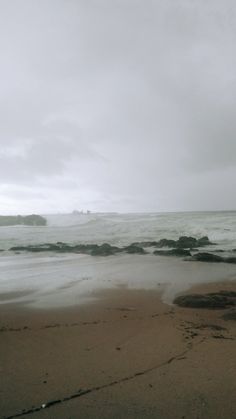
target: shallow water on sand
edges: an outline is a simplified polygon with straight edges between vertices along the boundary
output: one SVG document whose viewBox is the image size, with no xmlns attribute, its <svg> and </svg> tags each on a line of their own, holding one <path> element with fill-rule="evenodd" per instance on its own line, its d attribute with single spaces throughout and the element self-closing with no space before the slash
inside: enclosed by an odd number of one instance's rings
<svg viewBox="0 0 236 419">
<path fill-rule="evenodd" d="M 0 305 L 9 302 L 24 302 L 36 307 L 54 307 L 80 304 L 96 298 L 96 292 L 109 288 L 125 288 L 150 289 L 163 291 L 162 297 L 164 301 L 170 303 L 176 294 L 185 290 L 196 284 L 226 280 L 234 280 L 236 276 L 236 266 L 227 264 L 213 264 L 185 261 L 175 258 L 163 257 L 151 255 L 119 255 L 108 257 L 93 257 L 86 255 L 72 255 L 64 256 L 38 254 L 33 256 L 21 254 L 14 258 L 13 263 L 4 265 L 4 258 L 2 258 L 0 293 L 9 293 L 17 291 L 25 291 L 26 293 L 0 300 Z"/>
</svg>

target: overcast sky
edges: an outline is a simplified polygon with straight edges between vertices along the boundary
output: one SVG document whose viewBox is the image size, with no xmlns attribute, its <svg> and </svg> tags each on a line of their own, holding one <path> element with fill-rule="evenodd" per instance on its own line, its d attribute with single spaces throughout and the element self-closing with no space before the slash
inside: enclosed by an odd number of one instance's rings
<svg viewBox="0 0 236 419">
<path fill-rule="evenodd" d="M 96 211 L 162 211 L 236 209 L 236 3 L 232 0 L 0 0 L 0 213 L 66 212 L 81 208 Z"/>
</svg>

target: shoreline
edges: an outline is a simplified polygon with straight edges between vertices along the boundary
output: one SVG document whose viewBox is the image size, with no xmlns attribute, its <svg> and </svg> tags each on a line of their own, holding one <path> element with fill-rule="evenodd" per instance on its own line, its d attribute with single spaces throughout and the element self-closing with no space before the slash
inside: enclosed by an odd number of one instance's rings
<svg viewBox="0 0 236 419">
<path fill-rule="evenodd" d="M 3 280 L 0 283 L 0 306 L 10 303 L 22 303 L 37 308 L 56 308 L 81 304 L 87 304 L 96 297 L 96 293 L 110 288 L 114 290 L 121 287 L 129 289 L 148 289 L 154 292 L 164 289 L 162 300 L 167 303 L 171 303 L 176 295 L 190 289 L 194 285 L 201 283 L 218 282 L 224 280 L 234 280 L 236 276 L 236 265 L 220 263 L 220 264 L 186 261 L 176 258 L 170 258 L 165 256 L 141 255 L 127 255 L 111 256 L 107 258 L 93 257 L 86 255 L 63 257 L 36 255 L 32 257 L 19 255 L 2 265 L 1 276 Z"/>
<path fill-rule="evenodd" d="M 18 414 L 23 418 L 107 418 L 163 418 L 168 419 L 179 418 L 194 419 L 198 417 L 206 419 L 221 418 L 233 419 L 235 415 L 235 377 L 236 321 L 224 321 L 221 315 L 228 310 L 214 310 L 182 308 L 162 303 L 159 291 L 121 288 L 114 290 L 109 289 L 99 292 L 99 298 L 87 304 L 65 308 L 42 309 L 32 308 L 18 304 L 5 304 L 0 307 L 1 322 L 0 331 L 1 345 L 0 349 L 1 373 L 4 378 L 0 394 L 1 418 L 14 418 Z M 223 289 L 236 290 L 236 282 L 225 282 L 196 286 L 187 292 L 208 292 Z"/>
</svg>

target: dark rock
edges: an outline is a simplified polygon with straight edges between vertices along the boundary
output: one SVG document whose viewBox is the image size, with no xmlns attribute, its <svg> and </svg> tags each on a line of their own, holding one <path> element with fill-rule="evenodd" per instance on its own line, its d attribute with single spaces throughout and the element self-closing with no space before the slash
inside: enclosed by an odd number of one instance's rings
<svg viewBox="0 0 236 419">
<path fill-rule="evenodd" d="M 162 239 L 158 242 L 156 242 L 155 246 L 160 248 L 163 247 L 181 248 L 186 249 L 192 249 L 197 247 L 201 247 L 212 244 L 207 236 L 205 236 L 199 239 L 189 236 L 182 236 L 177 240 Z"/>
<path fill-rule="evenodd" d="M 218 255 L 211 253 L 197 253 L 192 256 L 191 260 L 195 261 L 208 262 L 222 262 L 227 263 L 236 264 L 236 257 L 222 257 Z"/>
<path fill-rule="evenodd" d="M 175 249 L 167 250 L 156 250 L 152 253 L 156 255 L 171 256 L 183 256 L 181 257 L 187 256 L 191 256 L 191 255 L 190 251 L 180 248 L 173 248 Z"/>
<path fill-rule="evenodd" d="M 197 246 L 198 246 L 198 242 L 196 238 L 186 236 L 182 236 L 177 240 L 176 245 L 177 247 L 182 248 L 193 248 Z"/>
<path fill-rule="evenodd" d="M 210 241 L 208 237 L 206 236 L 203 237 L 197 240 L 197 245 L 198 247 L 210 245 L 214 244 L 211 242 Z"/>
<path fill-rule="evenodd" d="M 224 258 L 223 258 L 220 256 L 210 253 L 198 253 L 193 255 L 191 260 L 205 262 L 224 262 Z"/>
<path fill-rule="evenodd" d="M 226 257 L 228 258 L 224 258 L 224 260 L 227 264 L 228 263 L 236 264 L 236 257 Z"/>
<path fill-rule="evenodd" d="M 161 239 L 161 240 L 157 242 L 155 246 L 160 248 L 165 247 L 176 247 L 176 241 L 174 240 L 165 239 Z"/>
<path fill-rule="evenodd" d="M 226 291 L 220 291 L 215 293 L 201 294 L 192 294 L 180 296 L 174 299 L 174 303 L 182 307 L 196 308 L 217 309 L 223 309 L 232 306 L 236 305 L 236 296 L 234 293 Z"/>
<path fill-rule="evenodd" d="M 236 318 L 236 311 L 231 311 L 229 312 L 224 314 L 222 318 L 227 321 L 230 320 L 234 320 L 235 322 Z"/>
<path fill-rule="evenodd" d="M 58 242 L 55 244 L 51 243 L 35 245 L 21 246 L 17 246 L 10 248 L 10 250 L 17 251 L 40 252 L 51 251 L 63 253 L 80 253 L 89 254 L 93 256 L 107 256 L 113 254 L 121 250 L 119 248 L 114 246 L 110 246 L 109 244 L 105 243 L 100 246 L 96 244 L 80 244 L 72 246 L 62 242 Z"/>
<path fill-rule="evenodd" d="M 26 248 L 25 250 L 28 251 L 35 253 L 44 251 L 48 251 L 52 249 L 43 248 L 39 247 L 33 247 L 33 246 L 29 249 Z"/>
<path fill-rule="evenodd" d="M 92 254 L 90 253 L 94 250 L 95 252 L 96 250 L 99 246 L 95 244 L 86 244 L 88 245 L 82 244 L 78 244 L 73 246 L 73 252 L 75 253 Z"/>
<path fill-rule="evenodd" d="M 91 251 L 91 256 L 107 256 L 115 254 L 118 248 L 110 245 L 106 243 L 105 243 L 100 246 L 94 247 Z"/>
<path fill-rule="evenodd" d="M 141 242 L 135 242 L 130 245 L 131 246 L 146 247 L 153 247 L 157 245 L 159 243 L 156 241 L 143 241 Z"/>
<path fill-rule="evenodd" d="M 47 220 L 43 217 L 39 215 L 33 214 L 32 215 L 24 216 L 19 215 L 15 216 L 0 216 L 0 226 L 12 226 L 19 225 L 38 226 L 44 226 L 47 224 Z"/>
<path fill-rule="evenodd" d="M 220 294 L 225 296 L 228 297 L 232 298 L 236 298 L 236 291 L 221 290 L 220 293 Z"/>
<path fill-rule="evenodd" d="M 15 246 L 10 248 L 9 250 L 16 251 L 38 252 L 52 251 L 56 251 L 61 252 L 61 251 L 68 252 L 73 250 L 73 248 L 72 247 L 67 245 L 61 246 L 62 245 L 48 243 L 48 244 L 31 245 L 25 246 Z"/>
<path fill-rule="evenodd" d="M 124 251 L 130 254 L 145 254 L 145 252 L 143 248 L 138 246 L 132 245 L 128 246 L 127 246 L 123 248 Z"/>
<path fill-rule="evenodd" d="M 75 245 L 73 248 L 74 252 L 78 253 L 82 253 L 87 254 L 94 256 L 107 256 L 112 255 L 116 253 L 121 251 L 121 249 L 115 246 L 112 246 L 107 243 L 105 243 L 101 245 L 100 246 L 96 244 L 89 244 L 85 245 L 81 244 L 79 245 Z"/>
<path fill-rule="evenodd" d="M 13 251 L 18 251 L 16 252 L 23 251 L 31 251 L 31 248 L 28 246 L 14 246 L 12 247 L 8 250 Z"/>
</svg>

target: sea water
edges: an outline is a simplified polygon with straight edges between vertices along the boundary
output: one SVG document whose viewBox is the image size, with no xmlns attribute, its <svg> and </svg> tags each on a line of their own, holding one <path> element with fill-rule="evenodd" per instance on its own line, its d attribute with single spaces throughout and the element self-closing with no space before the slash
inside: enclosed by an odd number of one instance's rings
<svg viewBox="0 0 236 419">
<path fill-rule="evenodd" d="M 110 287 L 163 289 L 163 299 L 170 303 L 176 294 L 189 288 L 194 284 L 226 280 L 234 280 L 236 276 L 236 265 L 189 262 L 173 257 L 156 256 L 151 254 L 143 255 L 133 255 L 123 254 L 107 257 L 92 257 L 88 255 L 45 253 L 30 254 L 23 253 L 17 254 L 7 249 L 13 246 L 44 243 L 66 242 L 70 244 L 83 243 L 96 243 L 100 244 L 104 242 L 119 246 L 126 245 L 136 241 L 153 240 L 159 240 L 163 238 L 176 239 L 183 234 L 196 237 L 208 236 L 210 240 L 217 244 L 210 248 L 216 252 L 220 250 L 229 251 L 236 248 L 236 212 L 194 212 L 192 213 L 113 214 L 68 214 L 46 215 L 47 221 L 47 226 L 43 227 L 20 226 L 0 227 L 0 249 L 4 250 L 0 255 L 0 294 L 10 295 L 0 301 L 2 305 L 8 302 L 23 302 L 39 307 L 71 305 L 84 302 L 94 297 L 97 291 Z M 25 295 L 14 296 L 14 291 L 25 291 Z"/>
</svg>

